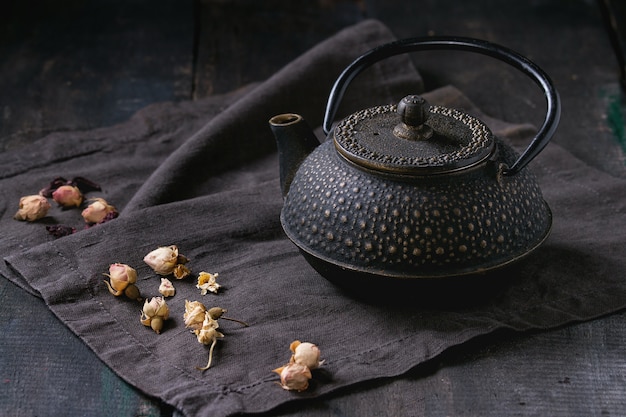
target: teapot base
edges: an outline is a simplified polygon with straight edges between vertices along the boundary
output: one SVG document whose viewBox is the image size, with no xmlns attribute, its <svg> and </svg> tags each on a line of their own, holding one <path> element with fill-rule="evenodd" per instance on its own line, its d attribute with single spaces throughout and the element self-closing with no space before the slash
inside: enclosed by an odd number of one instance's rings
<svg viewBox="0 0 626 417">
<path fill-rule="evenodd" d="M 446 309 L 464 307 L 480 304 L 494 298 L 508 287 L 517 277 L 515 271 L 517 262 L 504 265 L 496 269 L 475 272 L 471 274 L 461 276 L 435 277 L 412 279 L 388 277 L 379 274 L 353 270 L 330 264 L 301 251 L 308 263 L 324 278 L 340 289 L 346 296 L 369 304 L 393 306 L 395 308 L 411 308 Z"/>
<path fill-rule="evenodd" d="M 541 240 L 532 248 L 519 256 L 488 267 L 479 267 L 454 273 L 438 274 L 406 275 L 402 276 L 391 274 L 378 270 L 357 269 L 325 260 L 308 252 L 299 246 L 299 251 L 312 268 L 324 278 L 342 290 L 345 295 L 368 303 L 393 305 L 399 307 L 446 308 L 455 308 L 479 304 L 496 296 L 515 281 L 521 279 L 518 273 L 520 264 L 529 260 L 529 255 L 542 245 L 549 235 L 549 229 Z"/>
</svg>

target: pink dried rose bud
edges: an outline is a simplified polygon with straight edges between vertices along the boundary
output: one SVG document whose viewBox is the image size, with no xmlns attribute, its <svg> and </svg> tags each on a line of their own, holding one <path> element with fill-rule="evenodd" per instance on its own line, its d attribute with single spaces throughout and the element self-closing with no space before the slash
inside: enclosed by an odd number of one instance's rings
<svg viewBox="0 0 626 417">
<path fill-rule="evenodd" d="M 53 200 L 57 202 L 61 206 L 68 208 L 73 207 L 78 207 L 82 204 L 83 200 L 83 195 L 78 187 L 70 185 L 62 185 L 56 189 L 52 192 L 52 196 Z"/>
<path fill-rule="evenodd" d="M 102 222 L 112 213 L 118 213 L 115 207 L 107 203 L 107 201 L 102 198 L 95 198 L 88 201 L 93 201 L 82 211 L 81 215 L 87 223 L 98 223 Z"/>
<path fill-rule="evenodd" d="M 39 195 L 28 195 L 20 198 L 19 204 L 19 208 L 14 217 L 16 220 L 29 221 L 36 221 L 46 216 L 48 211 L 51 207 L 46 197 Z"/>
<path fill-rule="evenodd" d="M 321 353 L 318 347 L 314 344 L 307 342 L 294 341 L 290 346 L 290 349 L 293 353 L 292 358 L 292 362 L 303 365 L 307 366 L 311 370 L 315 369 L 322 365 L 324 361 L 320 361 L 320 357 Z"/>
<path fill-rule="evenodd" d="M 155 272 L 161 275 L 168 275 L 173 273 L 179 264 L 184 264 L 187 262 L 187 258 L 180 254 L 176 245 L 171 245 L 169 246 L 160 247 L 147 254 L 144 258 L 144 262 L 150 266 Z"/>
<path fill-rule="evenodd" d="M 104 275 L 109 277 L 111 283 L 104 281 L 107 286 L 110 293 L 115 296 L 119 296 L 124 292 L 130 299 L 139 299 L 139 295 L 137 287 L 134 285 L 137 279 L 137 273 L 135 269 L 125 264 L 118 263 L 110 264 L 109 273 Z"/>
<path fill-rule="evenodd" d="M 309 385 L 309 381 L 312 377 L 310 369 L 304 365 L 296 363 L 290 363 L 272 371 L 280 375 L 280 384 L 283 389 L 288 390 L 303 391 L 307 389 Z"/>
<path fill-rule="evenodd" d="M 101 187 L 97 184 L 83 177 L 75 177 L 70 180 L 68 180 L 62 177 L 58 177 L 51 181 L 48 186 L 44 187 L 39 193 L 46 197 L 52 197 L 52 193 L 57 189 L 62 186 L 68 185 L 77 187 L 83 194 L 92 191 L 101 191 Z"/>
<path fill-rule="evenodd" d="M 151 327 L 159 335 L 163 327 L 164 321 L 169 318 L 169 309 L 163 297 L 153 297 L 150 301 L 146 300 L 143 307 L 140 320 L 143 325 Z"/>
</svg>

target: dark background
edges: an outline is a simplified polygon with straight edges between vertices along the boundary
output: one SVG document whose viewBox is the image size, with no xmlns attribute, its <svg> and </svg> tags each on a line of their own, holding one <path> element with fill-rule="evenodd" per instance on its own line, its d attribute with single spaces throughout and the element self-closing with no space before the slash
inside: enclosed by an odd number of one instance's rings
<svg viewBox="0 0 626 417">
<path fill-rule="evenodd" d="M 298 55 L 345 27 L 371 17 L 383 21 L 399 38 L 432 35 L 461 35 L 485 39 L 512 48 L 536 62 L 551 76 L 564 101 L 561 123 L 554 140 L 589 164 L 617 177 L 626 177 L 622 58 L 626 7 L 617 0 L 478 0 L 468 1 L 326 0 L 308 1 L 260 0 L 128 1 L 116 0 L 22 1 L 5 1 L 0 14 L 0 151 L 19 148 L 50 133 L 92 129 L 125 121 L 136 111 L 154 102 L 197 100 L 267 78 Z M 626 414 L 626 314 L 620 313 L 551 331 L 520 334 L 502 331 L 452 349 L 399 379 L 374 381 L 308 403 L 286 404 L 272 415 L 359 416 L 367 415 L 500 416 L 508 415 L 597 416 Z M 5 280 L 0 280 L 0 415 L 20 416 L 75 415 L 169 416 L 175 411 L 124 383 L 50 313 L 42 301 L 27 294 Z M 545 110 L 540 92 L 522 75 L 491 58 L 458 52 L 425 52 L 411 56 L 430 90 L 450 83 L 460 89 L 488 115 L 507 121 L 541 123 Z M 420 401 L 394 394 L 407 385 L 421 391 Z"/>
</svg>

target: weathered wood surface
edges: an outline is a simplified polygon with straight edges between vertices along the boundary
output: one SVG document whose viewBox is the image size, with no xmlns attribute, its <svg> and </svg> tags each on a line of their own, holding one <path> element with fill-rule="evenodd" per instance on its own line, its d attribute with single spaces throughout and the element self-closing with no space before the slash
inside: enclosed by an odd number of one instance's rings
<svg viewBox="0 0 626 417">
<path fill-rule="evenodd" d="M 399 38 L 435 34 L 474 36 L 506 45 L 533 59 L 551 75 L 563 98 L 563 118 L 555 140 L 590 163 L 614 175 L 625 176 L 623 106 L 618 63 L 604 27 L 598 4 L 583 0 L 538 0 L 522 2 L 441 0 L 416 2 L 369 0 L 307 2 L 234 0 L 156 1 L 127 1 L 13 2 L 4 7 L 0 19 L 0 149 L 17 148 L 52 131 L 87 129 L 120 122 L 148 103 L 194 99 L 226 91 L 268 77 L 286 63 L 336 31 L 366 18 L 376 18 L 386 23 Z M 561 416 L 626 415 L 626 314 L 617 314 L 551 331 L 519 334 L 503 331 L 460 346 L 396 379 L 375 381 L 304 404 L 287 404 L 272 415 L 315 416 L 346 415 L 468 416 L 541 415 Z M 122 382 L 38 300 L 0 279 L 0 384 L 1 415 L 170 415 L 173 411 Z M 540 123 L 543 113 L 541 94 L 524 77 L 489 58 L 430 51 L 442 56 L 437 61 L 416 54 L 413 58 L 429 89 L 450 83 L 460 88 L 486 113 L 508 121 Z M 414 395 L 397 395 L 409 389 Z"/>
</svg>

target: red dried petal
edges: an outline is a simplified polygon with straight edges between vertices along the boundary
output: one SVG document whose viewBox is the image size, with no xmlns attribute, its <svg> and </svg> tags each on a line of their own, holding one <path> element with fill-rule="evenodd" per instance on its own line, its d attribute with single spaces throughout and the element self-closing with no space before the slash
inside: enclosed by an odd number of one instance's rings
<svg viewBox="0 0 626 417">
<path fill-rule="evenodd" d="M 59 224 L 57 225 L 52 225 L 46 226 L 46 230 L 53 236 L 56 238 L 58 238 L 70 235 L 76 232 L 75 228 L 70 226 Z"/>
</svg>

